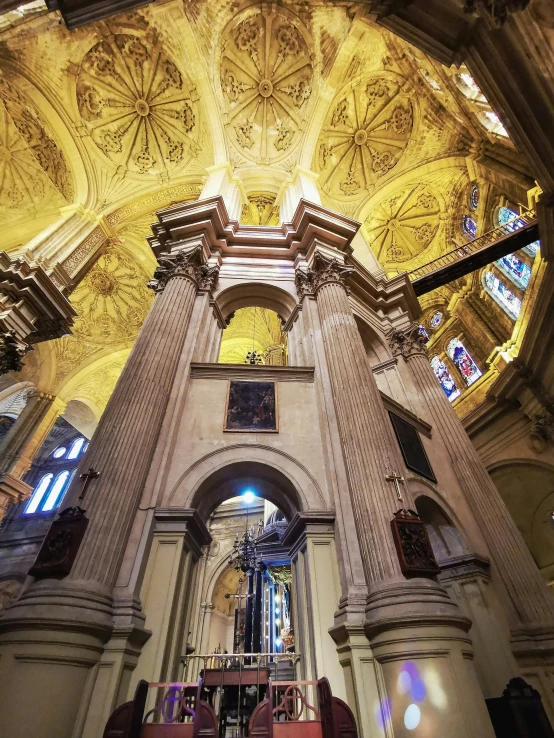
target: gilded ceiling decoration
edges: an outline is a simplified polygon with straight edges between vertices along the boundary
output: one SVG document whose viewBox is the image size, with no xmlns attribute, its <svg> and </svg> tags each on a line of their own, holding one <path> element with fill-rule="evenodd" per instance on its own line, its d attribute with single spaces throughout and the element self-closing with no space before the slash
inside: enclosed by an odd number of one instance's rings
<svg viewBox="0 0 554 738">
<path fill-rule="evenodd" d="M 409 186 L 375 206 L 365 221 L 365 226 L 372 249 L 383 266 L 405 262 L 419 255 L 433 243 L 439 231 L 442 212 L 439 199 L 427 184 Z"/>
<path fill-rule="evenodd" d="M 312 96 L 314 80 L 314 72 L 307 32 L 301 29 L 300 23 L 282 10 L 277 11 L 264 3 L 261 9 L 250 10 L 238 17 L 227 32 L 222 45 L 219 73 L 227 126 L 232 140 L 243 155 L 249 159 L 268 164 L 286 157 L 298 141 L 305 124 L 307 112 Z"/>
<path fill-rule="evenodd" d="M 136 261 L 122 251 L 110 246 L 101 256 L 72 294 L 71 301 L 78 313 L 73 334 L 88 343 L 104 345 L 124 343 L 136 337 L 152 302 L 152 295 L 146 286 L 148 278 Z"/>
<path fill-rule="evenodd" d="M 314 165 L 320 176 L 321 185 L 327 194 L 340 199 L 362 197 L 372 191 L 377 183 L 397 165 L 409 142 L 413 125 L 413 110 L 411 101 L 403 86 L 406 82 L 400 77 L 391 73 L 383 73 L 355 86 L 349 86 L 337 96 L 331 105 L 317 144 Z"/>
<path fill-rule="evenodd" d="M 250 307 L 237 310 L 230 321 L 228 326 L 223 332 L 219 359 L 219 363 L 244 363 L 247 353 L 255 350 L 262 358 L 264 363 L 276 365 L 286 365 L 287 338 L 282 329 L 281 319 L 273 310 L 257 307 Z"/>
<path fill-rule="evenodd" d="M 66 204 L 72 201 L 74 193 L 73 184 L 64 154 L 47 131 L 47 125 L 38 112 L 12 85 L 4 79 L 0 78 L 0 204 L 8 208 L 17 209 L 39 206 L 48 196 L 57 195 L 58 205 Z"/>
<path fill-rule="evenodd" d="M 90 49 L 82 61 L 77 81 L 77 99 L 80 113 L 88 128 L 93 141 L 108 159 L 125 170 L 141 174 L 167 174 L 184 165 L 198 153 L 199 117 L 196 92 L 191 82 L 163 52 L 157 39 L 152 33 L 141 36 L 118 34 L 103 39 Z"/>
<path fill-rule="evenodd" d="M 275 205 L 275 196 L 266 193 L 248 195 L 248 204 L 243 205 L 240 222 L 245 225 L 266 226 L 278 226 L 280 222 L 279 213 L 279 207 Z"/>
<path fill-rule="evenodd" d="M 105 408 L 120 376 L 129 354 L 122 356 L 115 357 L 108 365 L 104 364 L 91 372 L 80 385 L 76 393 L 77 397 L 91 400 L 102 412 Z"/>
</svg>

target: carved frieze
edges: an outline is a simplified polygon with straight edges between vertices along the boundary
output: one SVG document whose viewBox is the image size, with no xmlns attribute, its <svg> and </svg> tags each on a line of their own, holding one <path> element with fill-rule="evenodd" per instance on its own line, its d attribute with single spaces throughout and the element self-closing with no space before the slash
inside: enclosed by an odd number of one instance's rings
<svg viewBox="0 0 554 738">
<path fill-rule="evenodd" d="M 183 166 L 198 153 L 199 117 L 196 92 L 189 80 L 163 51 L 155 34 L 147 34 L 140 37 L 128 34 L 117 34 L 106 38 L 94 45 L 82 60 L 77 80 L 77 100 L 80 113 L 97 148 L 115 164 L 131 172 L 141 174 L 165 174 Z"/>
<path fill-rule="evenodd" d="M 320 181 L 327 194 L 340 199 L 359 198 L 365 196 L 375 188 L 376 183 L 387 175 L 398 163 L 409 142 L 413 126 L 413 107 L 408 93 L 404 91 L 405 80 L 391 72 L 367 78 L 354 87 L 350 84 L 334 98 L 316 146 L 314 169 L 320 173 Z"/>
<path fill-rule="evenodd" d="M 255 225 L 264 226 L 268 225 L 275 226 L 279 226 L 279 206 L 275 205 L 276 196 L 269 194 L 261 193 L 259 194 L 253 194 L 248 196 L 248 204 L 243 205 L 241 216 L 241 223 L 248 225 Z"/>
<path fill-rule="evenodd" d="M 365 226 L 373 252 L 383 266 L 407 261 L 417 256 L 428 248 L 434 241 L 439 231 L 443 208 L 439 199 L 430 186 L 423 184 L 407 186 L 371 209 L 369 217 L 365 221 Z"/>
<path fill-rule="evenodd" d="M 211 291 L 217 283 L 219 272 L 219 266 L 211 267 L 202 262 L 201 249 L 197 248 L 189 252 L 178 252 L 177 254 L 163 255 L 158 260 L 159 265 L 155 272 L 152 280 L 148 283 L 148 287 L 158 293 L 162 292 L 171 278 L 180 276 L 189 278 L 196 284 L 197 289 Z"/>
<path fill-rule="evenodd" d="M 308 34 L 296 17 L 283 10 L 264 5 L 260 8 L 250 9 L 236 18 L 227 29 L 221 47 L 219 75 L 223 100 L 230 137 L 242 154 L 248 159 L 266 163 L 282 159 L 288 155 L 299 139 L 313 95 L 314 79 L 313 63 Z"/>
</svg>

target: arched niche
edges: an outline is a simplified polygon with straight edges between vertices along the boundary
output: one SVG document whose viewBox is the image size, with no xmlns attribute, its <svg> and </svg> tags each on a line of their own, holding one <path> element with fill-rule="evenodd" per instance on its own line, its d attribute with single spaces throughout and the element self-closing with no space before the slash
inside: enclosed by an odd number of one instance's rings
<svg viewBox="0 0 554 738">
<path fill-rule="evenodd" d="M 275 311 L 286 321 L 291 315 L 296 305 L 296 300 L 291 293 L 268 283 L 256 282 L 246 282 L 229 287 L 218 294 L 215 301 L 224 318 L 228 318 L 232 313 L 241 308 L 248 307 L 262 307 Z"/>
<path fill-rule="evenodd" d="M 438 562 L 467 553 L 467 549 L 460 532 L 445 511 L 437 502 L 427 495 L 421 495 L 415 501 L 417 512 L 425 523 L 434 554 Z"/>
<path fill-rule="evenodd" d="M 390 353 L 375 330 L 362 319 L 355 315 L 355 319 L 364 347 L 370 363 L 373 366 L 382 362 L 390 358 Z"/>
<path fill-rule="evenodd" d="M 549 581 L 554 579 L 554 522 L 552 518 L 554 507 L 554 468 L 546 464 L 525 460 L 511 460 L 493 466 L 489 472 L 507 507 L 518 527 L 537 565 Z"/>
<path fill-rule="evenodd" d="M 222 503 L 229 498 L 238 496 L 248 489 L 252 490 L 257 496 L 266 499 L 282 510 L 288 520 L 292 520 L 296 513 L 327 509 L 328 505 L 316 481 L 307 469 L 286 453 L 270 447 L 244 443 L 226 447 L 208 454 L 191 466 L 181 477 L 162 504 L 168 507 L 195 508 L 204 521 Z"/>
</svg>

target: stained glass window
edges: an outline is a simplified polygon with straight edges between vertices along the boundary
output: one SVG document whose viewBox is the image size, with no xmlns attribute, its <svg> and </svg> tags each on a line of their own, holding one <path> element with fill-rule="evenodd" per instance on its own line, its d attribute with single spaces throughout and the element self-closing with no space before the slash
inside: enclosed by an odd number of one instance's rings
<svg viewBox="0 0 554 738">
<path fill-rule="evenodd" d="M 471 217 L 465 214 L 462 219 L 462 228 L 464 232 L 472 238 L 475 238 L 477 230 L 477 224 L 475 220 Z"/>
<path fill-rule="evenodd" d="M 430 326 L 432 329 L 436 329 L 441 323 L 443 318 L 443 316 L 442 312 L 438 311 L 432 315 L 432 316 L 430 320 Z"/>
<path fill-rule="evenodd" d="M 458 338 L 453 338 L 448 345 L 447 350 L 450 357 L 456 365 L 465 381 L 468 386 L 472 385 L 482 374 L 482 373 L 462 343 Z"/>
<path fill-rule="evenodd" d="M 60 447 L 59 447 L 53 452 L 52 456 L 57 459 L 62 457 L 66 452 L 66 447 L 62 446 Z"/>
<path fill-rule="evenodd" d="M 525 290 L 529 283 L 531 275 L 531 268 L 514 254 L 510 254 L 495 262 L 499 269 L 507 275 L 516 285 Z"/>
<path fill-rule="evenodd" d="M 434 356 L 430 361 L 431 366 L 447 397 L 451 402 L 457 398 L 461 394 L 454 380 L 450 374 L 446 366 L 438 356 Z"/>
<path fill-rule="evenodd" d="M 534 258 L 538 253 L 540 249 L 540 241 L 536 241 L 524 247 L 524 251 Z"/>
<path fill-rule="evenodd" d="M 34 513 L 38 508 L 51 482 L 53 475 L 52 473 L 48 473 L 41 478 L 33 494 L 25 511 L 26 514 Z"/>
<path fill-rule="evenodd" d="M 521 300 L 514 295 L 506 286 L 503 282 L 498 279 L 492 272 L 486 271 L 484 275 L 484 282 L 486 290 L 513 320 L 517 319 L 521 310 Z"/>
<path fill-rule="evenodd" d="M 70 451 L 67 457 L 69 459 L 76 459 L 79 455 L 83 446 L 85 443 L 85 437 L 78 437 L 73 443 Z"/>
<path fill-rule="evenodd" d="M 507 230 L 510 231 L 516 230 L 524 224 L 518 220 L 513 220 L 518 218 L 519 214 L 513 210 L 507 207 L 499 207 L 498 214 L 498 224 L 503 225 L 510 224 L 507 226 Z"/>
<path fill-rule="evenodd" d="M 477 185 L 474 185 L 470 192 L 470 196 L 469 200 L 470 202 L 470 206 L 472 210 L 476 210 L 479 204 L 479 189 Z"/>
<path fill-rule="evenodd" d="M 429 340 L 429 336 L 424 326 L 420 325 L 419 326 L 419 335 L 420 335 L 426 344 Z"/>
</svg>

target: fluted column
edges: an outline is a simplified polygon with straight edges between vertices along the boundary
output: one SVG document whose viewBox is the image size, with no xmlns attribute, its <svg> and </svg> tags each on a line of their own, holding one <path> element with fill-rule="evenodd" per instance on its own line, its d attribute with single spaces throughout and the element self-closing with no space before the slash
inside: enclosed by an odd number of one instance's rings
<svg viewBox="0 0 554 738">
<path fill-rule="evenodd" d="M 388 335 L 394 355 L 403 355 L 411 369 L 420 399 L 422 412 L 429 417 L 436 431 L 440 434 L 450 455 L 453 469 L 486 539 L 494 562 L 505 585 L 521 625 L 540 625 L 554 626 L 554 601 L 514 521 L 435 376 L 427 358 L 425 348 L 418 337 L 416 325 L 405 331 L 395 331 Z"/>
<path fill-rule="evenodd" d="M 297 284 L 300 295 L 312 294 L 316 296 L 322 331 L 322 335 L 350 485 L 350 490 L 365 572 L 368 585 L 376 585 L 380 582 L 402 577 L 390 529 L 390 520 L 401 505 L 396 498 L 394 488 L 384 477 L 393 470 L 399 472 L 403 467 L 396 441 L 379 394 L 349 302 L 344 280 L 346 269 L 335 262 L 326 263 L 316 255 L 315 268 L 307 273 L 297 270 Z M 404 497 L 405 506 L 409 507 L 409 499 Z"/>
</svg>

